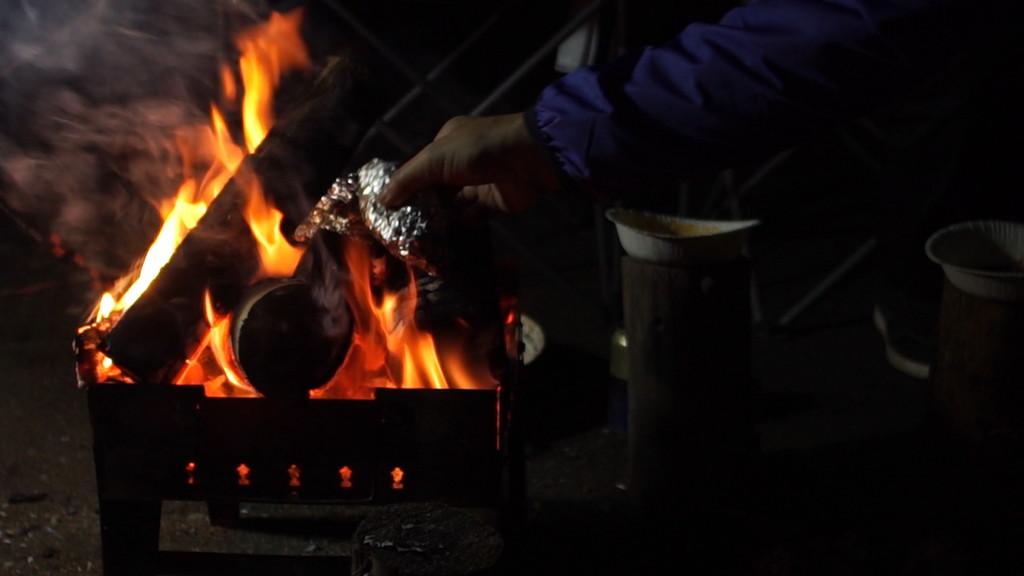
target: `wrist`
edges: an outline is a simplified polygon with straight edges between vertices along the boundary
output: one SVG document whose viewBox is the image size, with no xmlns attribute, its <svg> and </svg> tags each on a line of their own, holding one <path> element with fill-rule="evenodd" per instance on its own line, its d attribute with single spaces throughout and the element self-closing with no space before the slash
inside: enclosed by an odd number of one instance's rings
<svg viewBox="0 0 1024 576">
<path fill-rule="evenodd" d="M 556 191 L 566 189 L 575 189 L 576 187 L 562 166 L 554 150 L 550 145 L 548 136 L 539 128 L 534 107 L 530 108 L 520 115 L 525 136 L 530 149 L 529 154 L 533 155 L 534 171 L 537 175 L 538 185 L 549 191 Z"/>
</svg>

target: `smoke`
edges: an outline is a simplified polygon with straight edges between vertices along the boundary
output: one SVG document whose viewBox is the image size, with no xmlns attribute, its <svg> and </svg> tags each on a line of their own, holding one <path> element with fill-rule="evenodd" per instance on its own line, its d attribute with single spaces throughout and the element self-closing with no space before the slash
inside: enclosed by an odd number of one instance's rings
<svg viewBox="0 0 1024 576">
<path fill-rule="evenodd" d="M 181 180 L 181 162 L 176 141 L 183 126 L 207 123 L 210 102 L 216 100 L 218 69 L 230 51 L 230 31 L 254 21 L 266 10 L 261 2 L 190 0 L 0 0 L 0 206 L 41 239 L 76 255 L 79 262 L 107 280 L 121 275 L 144 253 L 160 225 L 156 205 L 174 195 Z"/>
</svg>

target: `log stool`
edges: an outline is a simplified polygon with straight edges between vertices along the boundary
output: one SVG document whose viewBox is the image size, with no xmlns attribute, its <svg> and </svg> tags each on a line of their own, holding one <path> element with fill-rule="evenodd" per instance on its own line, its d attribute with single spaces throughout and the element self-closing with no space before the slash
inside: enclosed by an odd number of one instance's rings
<svg viewBox="0 0 1024 576">
<path fill-rule="evenodd" d="M 741 257 L 727 262 L 689 266 L 669 266 L 624 256 L 622 269 L 624 317 L 628 343 L 629 380 L 628 384 L 629 492 L 635 510 L 649 519 L 671 517 L 677 521 L 742 505 L 746 497 L 749 470 L 757 451 L 757 440 L 753 430 L 751 411 L 754 388 L 750 373 L 751 351 L 750 281 L 748 260 Z"/>
<path fill-rule="evenodd" d="M 999 457 L 1021 452 L 1024 438 L 1024 300 L 1011 301 L 990 299 L 961 290 L 946 278 L 944 282 L 940 315 L 937 331 L 937 359 L 932 374 L 935 415 L 941 427 L 957 445 L 966 448 L 975 455 Z"/>
</svg>

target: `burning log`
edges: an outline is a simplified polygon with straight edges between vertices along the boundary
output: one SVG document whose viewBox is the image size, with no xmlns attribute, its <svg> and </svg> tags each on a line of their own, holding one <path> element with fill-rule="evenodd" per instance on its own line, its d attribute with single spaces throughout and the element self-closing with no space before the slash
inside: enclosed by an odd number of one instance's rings
<svg viewBox="0 0 1024 576">
<path fill-rule="evenodd" d="M 368 125 L 373 113 L 360 104 L 351 105 L 354 68 L 339 58 L 331 61 L 298 99 L 299 104 L 273 127 L 254 154 L 250 155 L 186 237 L 146 291 L 120 318 L 106 338 L 104 353 L 138 382 L 170 382 L 185 364 L 188 353 L 199 344 L 209 328 L 204 310 L 207 292 L 218 314 L 237 308 L 246 289 L 253 282 L 260 266 L 257 244 L 243 215 L 246 193 L 255 178 L 273 205 L 283 214 L 282 231 L 288 237 L 332 179 L 341 172 Z M 320 280 L 311 277 L 314 286 Z"/>
<path fill-rule="evenodd" d="M 504 542 L 496 529 L 468 511 L 439 504 L 396 504 L 384 507 L 367 516 L 359 525 L 354 534 L 357 547 L 353 557 L 351 575 L 356 576 L 453 576 L 480 573 L 494 566 L 501 557 Z"/>
<path fill-rule="evenodd" d="M 346 310 L 342 315 L 324 308 L 309 284 L 295 279 L 272 279 L 256 284 L 246 295 L 232 318 L 232 346 L 239 366 L 245 374 L 248 382 L 266 398 L 294 403 L 307 399 L 309 391 L 325 385 L 343 362 L 351 337 L 351 320 Z"/>
<path fill-rule="evenodd" d="M 217 197 L 193 231 L 189 234 L 146 291 L 121 317 L 110 331 L 103 346 L 103 351 L 138 382 L 170 382 L 184 363 L 190 350 L 200 342 L 208 328 L 205 310 L 205 300 L 207 292 L 218 311 L 230 310 L 237 304 L 243 291 L 258 270 L 258 254 L 255 242 L 241 213 L 243 195 L 237 186 L 229 183 L 228 187 Z"/>
</svg>

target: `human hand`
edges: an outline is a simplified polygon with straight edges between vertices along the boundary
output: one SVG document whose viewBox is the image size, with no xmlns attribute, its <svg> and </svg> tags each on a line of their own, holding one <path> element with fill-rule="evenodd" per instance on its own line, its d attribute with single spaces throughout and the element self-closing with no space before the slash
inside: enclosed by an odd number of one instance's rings
<svg viewBox="0 0 1024 576">
<path fill-rule="evenodd" d="M 396 171 L 378 199 L 381 204 L 392 209 L 408 203 L 419 194 L 431 191 L 454 198 L 456 204 L 504 212 L 514 212 L 524 210 L 538 200 L 539 196 L 559 189 L 558 179 L 539 145 L 529 134 L 522 113 L 486 117 L 459 116 L 448 121 L 440 130 L 434 140 Z"/>
</svg>

